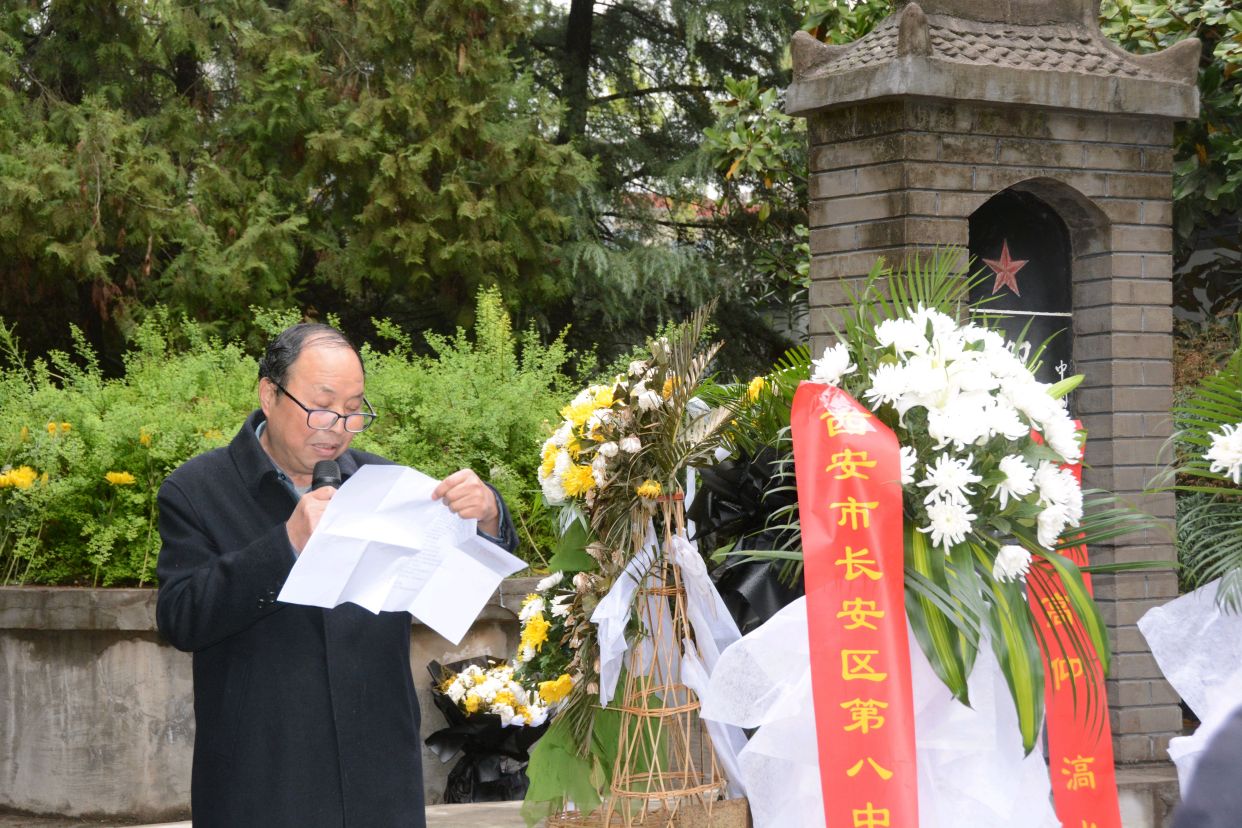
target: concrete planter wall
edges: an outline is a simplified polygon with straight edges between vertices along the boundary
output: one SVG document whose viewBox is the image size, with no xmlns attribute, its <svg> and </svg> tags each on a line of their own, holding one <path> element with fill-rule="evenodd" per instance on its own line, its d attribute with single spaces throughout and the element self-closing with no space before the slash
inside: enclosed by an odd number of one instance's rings
<svg viewBox="0 0 1242 828">
<path fill-rule="evenodd" d="M 155 590 L 0 587 L 0 807 L 33 813 L 158 821 L 182 818 L 189 814 L 189 788 L 194 726 L 190 656 L 167 645 L 155 629 Z M 411 666 L 420 697 L 424 736 L 443 726 L 443 719 L 430 700 L 427 664 L 431 659 L 443 662 L 480 655 L 505 655 L 515 650 L 518 632 L 516 612 L 535 579 L 506 580 L 457 647 L 416 622 L 411 639 Z M 428 804 L 440 802 L 448 768 L 424 750 L 425 783 Z"/>
</svg>

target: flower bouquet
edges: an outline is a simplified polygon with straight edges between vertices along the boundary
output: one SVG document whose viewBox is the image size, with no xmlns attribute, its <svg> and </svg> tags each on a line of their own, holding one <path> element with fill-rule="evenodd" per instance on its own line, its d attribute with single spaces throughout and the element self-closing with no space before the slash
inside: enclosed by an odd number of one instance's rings
<svg viewBox="0 0 1242 828">
<path fill-rule="evenodd" d="M 426 743 L 444 764 L 461 756 L 449 774 L 443 800 L 447 803 L 456 803 L 521 799 L 528 785 L 524 769 L 529 759 L 529 750 L 546 729 L 550 708 L 538 695 L 514 679 L 515 666 L 486 657 L 478 657 L 444 665 L 431 661 L 428 666 L 433 680 L 433 700 L 449 725 L 427 737 Z"/>
<path fill-rule="evenodd" d="M 679 649 L 688 632 L 669 551 L 675 542 L 687 548 L 681 506 L 686 468 L 709 462 L 732 413 L 727 406 L 712 407 L 697 399 L 709 364 L 720 345 L 700 346 L 710 306 L 664 337 L 651 341 L 645 358 L 632 360 L 625 373 L 584 389 L 562 409 L 562 420 L 543 446 L 539 479 L 548 503 L 560 509 L 562 540 L 551 566 L 573 575 L 556 611 L 563 642 L 572 656 L 565 670 L 574 680 L 563 710 L 532 755 L 526 813 L 531 820 L 558 810 L 589 814 L 602 804 L 642 800 L 646 794 L 627 788 L 632 777 L 643 776 L 666 805 L 677 802 L 684 779 L 672 782 L 685 757 L 675 758 L 677 728 L 665 728 L 646 707 L 663 704 L 657 685 L 669 678 L 636 674 L 629 663 L 620 682 L 615 669 L 602 665 L 597 610 L 619 588 L 634 587 L 626 602 L 672 613 L 664 638 L 650 618 L 630 619 L 620 645 L 622 653 L 638 642 L 659 652 L 666 640 Z M 625 686 L 614 704 L 600 705 L 600 696 L 609 697 L 617 683 Z M 710 739 L 685 739 L 711 755 Z M 683 706 L 688 718 L 697 717 L 697 701 Z M 702 788 L 719 792 L 720 780 Z M 683 730 L 688 733 L 697 727 L 697 719 Z"/>
<path fill-rule="evenodd" d="M 1147 517 L 1121 506 L 1109 493 L 1083 490 L 1071 466 L 1081 460 L 1083 436 L 1068 413 L 1065 398 L 1082 380 L 1072 376 L 1052 386 L 1035 380 L 1034 369 L 1043 348 L 1036 348 L 1024 362 L 1018 347 L 990 327 L 985 307 L 968 303 L 970 280 L 956 271 L 957 251 L 946 251 L 897 275 L 879 265 L 852 296 L 835 342 L 815 360 L 804 350 L 791 351 L 740 412 L 725 441 L 736 457 L 754 456 L 764 445 L 790 455 L 789 413 L 796 387 L 805 380 L 843 388 L 895 434 L 900 445 L 904 521 L 906 609 L 915 637 L 939 677 L 958 699 L 968 704 L 967 680 L 982 638 L 986 637 L 999 660 L 1018 712 L 1023 744 L 1032 749 L 1044 714 L 1044 647 L 1085 658 L 1094 652 L 1107 671 L 1109 652 L 1103 621 L 1076 565 L 1059 551 L 1114 538 L 1146 526 Z M 779 503 L 763 526 L 780 528 L 781 548 L 737 553 L 753 559 L 801 560 L 797 507 Z M 1051 587 L 1063 588 L 1079 625 L 1056 627 L 1050 642 L 1038 628 L 1027 600 L 1040 601 Z M 793 485 L 792 463 L 777 472 L 785 487 Z M 1051 577 L 1026 579 L 1036 561 Z"/>
</svg>

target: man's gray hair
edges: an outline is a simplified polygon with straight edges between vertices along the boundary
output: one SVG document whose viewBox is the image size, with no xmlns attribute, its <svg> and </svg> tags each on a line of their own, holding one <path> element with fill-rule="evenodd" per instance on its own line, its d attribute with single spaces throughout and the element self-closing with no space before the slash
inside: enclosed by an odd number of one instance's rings
<svg viewBox="0 0 1242 828">
<path fill-rule="evenodd" d="M 362 359 L 356 347 L 342 332 L 331 326 L 320 323 L 303 322 L 294 325 L 286 329 L 269 341 L 264 355 L 258 362 L 258 375 L 260 380 L 266 378 L 282 386 L 286 383 L 289 369 L 307 346 L 345 347 L 354 352 L 361 365 Z"/>
</svg>

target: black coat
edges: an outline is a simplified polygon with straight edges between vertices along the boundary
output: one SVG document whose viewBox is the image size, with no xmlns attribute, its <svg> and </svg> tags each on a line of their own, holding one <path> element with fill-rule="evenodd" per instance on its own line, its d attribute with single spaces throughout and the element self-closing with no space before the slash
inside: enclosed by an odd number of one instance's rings
<svg viewBox="0 0 1242 828">
<path fill-rule="evenodd" d="M 159 559 L 158 628 L 174 646 L 193 653 L 196 732 L 192 778 L 192 814 L 197 828 L 277 828 L 378 828 L 424 825 L 419 709 L 410 667 L 411 616 L 405 612 L 372 613 L 351 603 L 329 610 L 274 601 L 296 559 L 284 527 L 296 504 L 294 493 L 281 481 L 253 431 L 263 415 L 255 411 L 229 446 L 191 459 L 169 476 L 159 492 L 159 523 L 163 544 Z M 366 463 L 390 463 L 375 455 L 349 449 L 338 461 L 344 478 Z M 507 513 L 501 513 L 506 538 L 515 538 Z"/>
<path fill-rule="evenodd" d="M 1212 738 L 1196 764 L 1188 789 L 1182 792 L 1182 801 L 1174 811 L 1173 828 L 1234 828 L 1242 823 L 1242 785 L 1238 784 L 1242 776 L 1242 708 L 1231 715 Z"/>
</svg>

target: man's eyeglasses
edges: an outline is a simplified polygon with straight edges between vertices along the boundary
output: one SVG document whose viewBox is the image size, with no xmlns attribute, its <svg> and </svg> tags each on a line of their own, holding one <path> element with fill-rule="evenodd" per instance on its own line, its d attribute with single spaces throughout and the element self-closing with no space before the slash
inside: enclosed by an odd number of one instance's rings
<svg viewBox="0 0 1242 828">
<path fill-rule="evenodd" d="M 309 428 L 319 430 L 331 430 L 339 420 L 344 420 L 344 427 L 347 432 L 358 433 L 367 429 L 378 416 L 368 401 L 363 396 L 363 402 L 370 412 L 359 412 L 344 414 L 325 409 L 313 409 L 309 408 L 292 395 L 279 383 L 272 380 L 274 386 L 307 413 L 307 424 Z"/>
</svg>

